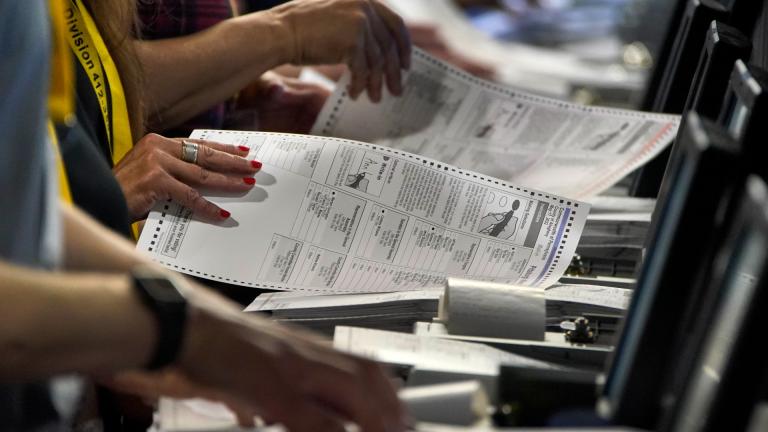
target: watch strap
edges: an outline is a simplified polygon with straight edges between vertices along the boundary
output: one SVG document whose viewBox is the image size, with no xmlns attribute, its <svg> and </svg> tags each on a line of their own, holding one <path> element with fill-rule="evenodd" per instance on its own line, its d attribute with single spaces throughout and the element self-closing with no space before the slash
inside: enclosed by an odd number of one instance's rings
<svg viewBox="0 0 768 432">
<path fill-rule="evenodd" d="M 157 326 L 157 337 L 155 346 L 149 361 L 144 368 L 148 370 L 159 370 L 175 362 L 182 348 L 187 318 L 187 301 L 180 289 L 172 279 L 155 271 L 141 268 L 136 270 L 132 273 L 134 289 L 143 303 L 152 313 L 156 320 Z"/>
</svg>

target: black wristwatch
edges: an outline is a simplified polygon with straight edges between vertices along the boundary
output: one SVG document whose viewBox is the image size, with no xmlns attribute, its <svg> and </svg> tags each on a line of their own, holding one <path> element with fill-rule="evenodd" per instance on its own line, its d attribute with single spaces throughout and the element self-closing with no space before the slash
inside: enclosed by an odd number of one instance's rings
<svg viewBox="0 0 768 432">
<path fill-rule="evenodd" d="M 132 271 L 132 277 L 134 289 L 142 301 L 153 314 L 157 323 L 157 342 L 149 362 L 145 367 L 148 371 L 161 369 L 173 363 L 181 352 L 187 318 L 187 300 L 183 293 L 172 279 L 155 270 L 145 267 L 138 267 Z"/>
</svg>

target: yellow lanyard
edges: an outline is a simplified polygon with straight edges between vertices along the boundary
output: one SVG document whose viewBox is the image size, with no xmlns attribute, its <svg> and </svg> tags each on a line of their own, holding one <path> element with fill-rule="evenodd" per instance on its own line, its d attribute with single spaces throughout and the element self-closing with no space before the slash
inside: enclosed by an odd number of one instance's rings
<svg viewBox="0 0 768 432">
<path fill-rule="evenodd" d="M 53 148 L 55 158 L 55 162 L 58 175 L 59 197 L 65 202 L 69 203 L 73 202 L 65 167 L 61 153 L 57 134 L 52 120 L 48 120 L 48 130 L 49 140 Z"/>
<path fill-rule="evenodd" d="M 113 165 L 117 164 L 133 146 L 130 123 L 125 95 L 118 71 L 99 32 L 97 27 L 87 9 L 82 5 L 80 0 L 70 0 L 70 4 L 64 9 L 69 46 L 88 76 L 100 106 L 112 158 Z"/>
<path fill-rule="evenodd" d="M 49 114 L 53 121 L 60 123 L 69 123 L 73 121 L 74 105 L 74 71 L 71 58 L 66 40 L 66 30 L 64 20 L 64 8 L 62 0 L 49 0 L 49 10 L 51 21 L 52 51 L 51 56 L 51 68 L 48 104 Z"/>
</svg>

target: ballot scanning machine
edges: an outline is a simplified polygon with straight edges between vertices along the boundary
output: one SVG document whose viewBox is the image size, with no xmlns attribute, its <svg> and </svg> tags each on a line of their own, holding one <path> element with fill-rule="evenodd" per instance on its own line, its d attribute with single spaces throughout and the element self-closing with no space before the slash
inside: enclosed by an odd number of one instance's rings
<svg viewBox="0 0 768 432">
<path fill-rule="evenodd" d="M 677 352 L 676 335 L 682 324 L 681 312 L 692 299 L 697 297 L 702 278 L 714 252 L 712 243 L 717 237 L 717 210 L 723 196 L 731 189 L 743 165 L 739 145 L 717 125 L 690 112 L 678 143 L 681 149 L 677 158 L 673 160 L 662 185 L 661 195 L 654 214 L 648 240 L 647 255 L 642 265 L 633 297 L 622 327 L 602 388 L 598 409 L 599 413 L 613 423 L 651 429 L 655 426 L 658 419 L 665 370 L 674 363 Z"/>
<path fill-rule="evenodd" d="M 768 188 L 760 176 L 751 176 L 747 180 L 739 201 L 737 213 L 727 237 L 714 262 L 711 282 L 705 291 L 707 303 L 702 309 L 687 353 L 678 364 L 677 372 L 684 380 L 669 403 L 659 429 L 663 431 L 690 432 L 741 431 L 746 429 L 756 400 L 760 398 L 767 368 L 764 356 L 759 355 L 756 344 L 764 338 L 764 312 L 768 306 Z"/>
<path fill-rule="evenodd" d="M 616 423 L 654 429 L 689 381 L 683 372 L 691 368 L 692 358 L 698 355 L 696 337 L 702 338 L 708 327 L 707 317 L 716 302 L 712 300 L 708 283 L 712 276 L 715 251 L 724 243 L 728 227 L 734 224 L 734 216 L 742 201 L 741 186 L 749 172 L 766 173 L 764 163 L 768 150 L 762 141 L 766 131 L 765 121 L 768 80 L 764 71 L 737 61 L 734 66 L 722 111 L 717 126 L 692 114 L 681 136 L 666 173 L 660 201 L 656 211 L 647 257 L 604 386 L 599 407 L 602 414 Z M 709 180 L 697 183 L 694 165 L 700 169 L 708 154 L 724 153 L 714 157 Z M 685 224 L 699 225 L 687 232 L 692 236 L 687 239 L 674 232 L 674 215 Z M 697 184 L 701 187 L 696 205 L 690 194 Z M 688 203 L 674 197 L 688 187 Z M 650 277 L 660 278 L 656 284 L 648 284 Z M 659 248 L 666 250 L 667 258 L 659 254 Z M 691 163 L 699 157 L 699 163 Z"/>
</svg>

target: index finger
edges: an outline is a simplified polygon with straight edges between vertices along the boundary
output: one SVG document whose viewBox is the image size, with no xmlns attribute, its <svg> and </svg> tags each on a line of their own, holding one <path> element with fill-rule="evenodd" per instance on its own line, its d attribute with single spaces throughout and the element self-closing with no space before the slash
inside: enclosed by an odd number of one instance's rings
<svg viewBox="0 0 768 432">
<path fill-rule="evenodd" d="M 363 431 L 375 432 L 402 429 L 401 411 L 390 402 L 390 398 L 395 398 L 394 390 L 381 386 L 378 382 L 369 366 L 339 353 L 334 353 L 341 362 L 352 360 L 350 369 L 335 367 L 328 367 L 322 363 L 333 364 L 327 361 L 322 361 L 322 353 L 316 353 L 316 359 L 321 361 L 313 365 L 309 365 L 309 371 L 300 384 L 301 390 L 313 399 L 342 417 L 351 421 L 360 426 Z"/>
<path fill-rule="evenodd" d="M 179 181 L 172 177 L 168 176 L 164 185 L 163 185 L 167 193 L 173 200 L 190 209 L 197 215 L 203 219 L 212 222 L 218 222 L 228 219 L 232 214 L 207 200 L 195 189 Z"/>
<path fill-rule="evenodd" d="M 383 407 L 388 416 L 393 416 L 392 420 L 402 422 L 399 424 L 406 424 L 408 415 L 405 408 L 397 395 L 397 390 L 394 384 L 387 374 L 386 368 L 382 365 L 366 359 L 359 359 L 363 363 L 362 367 L 373 385 L 375 389 L 375 393 L 379 395 Z"/>
<path fill-rule="evenodd" d="M 373 4 L 380 17 L 385 23 L 395 39 L 396 40 L 401 63 L 405 69 L 410 69 L 411 65 L 412 46 L 409 32 L 402 18 L 385 5 L 379 1 L 375 0 Z"/>
</svg>

